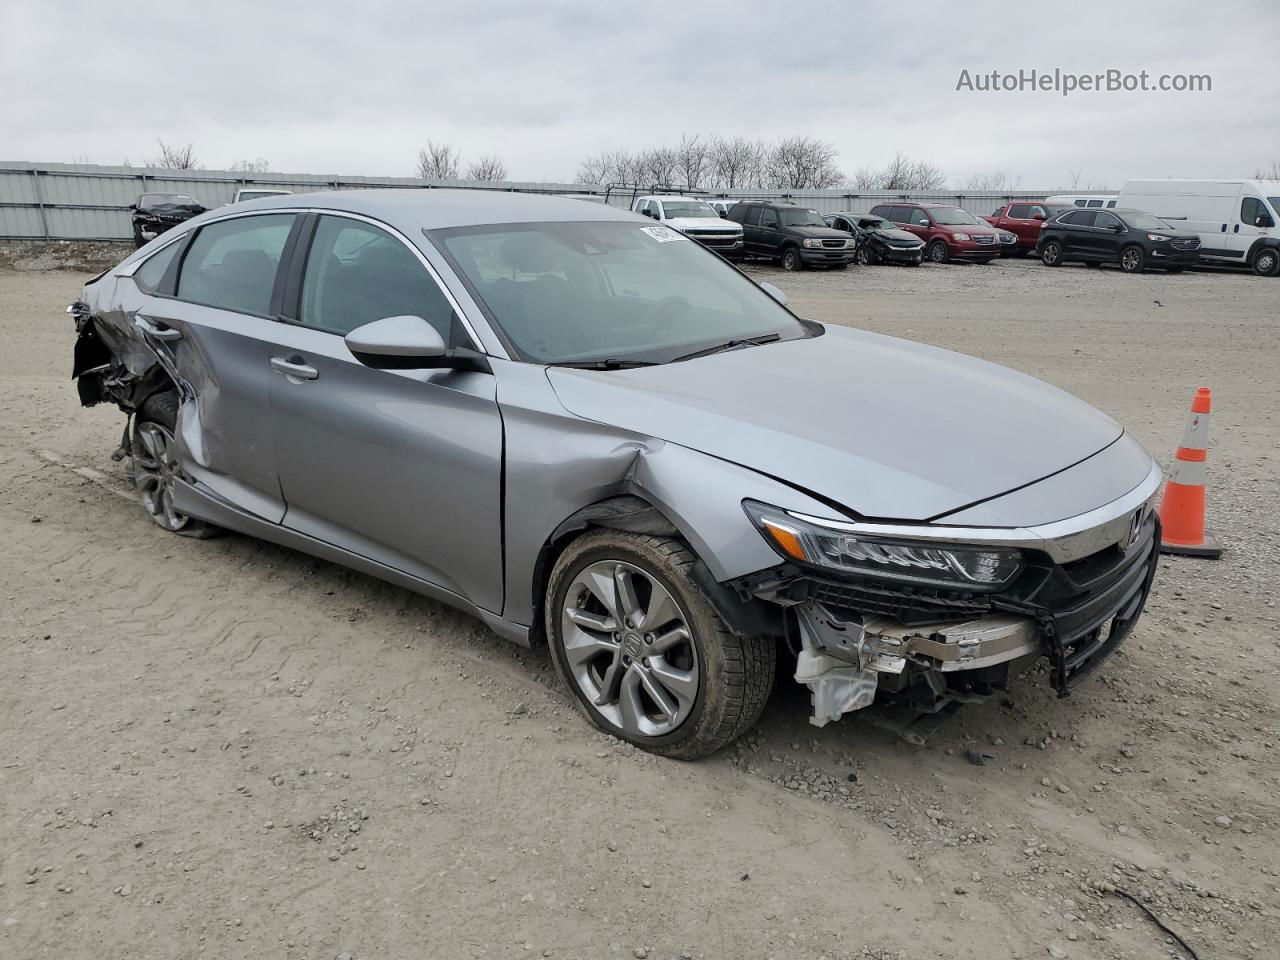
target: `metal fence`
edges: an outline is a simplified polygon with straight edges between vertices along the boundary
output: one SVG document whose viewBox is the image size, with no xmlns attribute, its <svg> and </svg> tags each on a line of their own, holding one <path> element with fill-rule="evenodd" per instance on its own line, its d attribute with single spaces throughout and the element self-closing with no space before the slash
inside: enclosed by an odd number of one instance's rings
<svg viewBox="0 0 1280 960">
<path fill-rule="evenodd" d="M 297 193 L 344 189 L 391 188 L 459 188 L 570 195 L 629 208 L 634 191 L 595 185 L 543 182 L 432 181 L 413 178 L 264 173 L 125 167 L 47 163 L 0 162 L 0 239 L 123 240 L 132 238 L 130 206 L 142 192 L 188 194 L 210 209 L 231 202 L 237 190 L 248 187 L 286 189 Z M 866 212 L 879 203 L 908 200 L 954 204 L 978 215 L 988 214 L 1004 203 L 1017 198 L 1044 198 L 1045 191 L 988 192 L 911 194 L 891 191 L 855 192 L 836 190 L 696 192 L 706 197 L 773 198 L 804 205 L 825 213 L 839 211 Z"/>
</svg>

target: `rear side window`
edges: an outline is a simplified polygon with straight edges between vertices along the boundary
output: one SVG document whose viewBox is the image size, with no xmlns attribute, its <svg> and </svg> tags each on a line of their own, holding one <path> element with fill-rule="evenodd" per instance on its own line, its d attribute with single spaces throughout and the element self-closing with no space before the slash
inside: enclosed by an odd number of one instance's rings
<svg viewBox="0 0 1280 960">
<path fill-rule="evenodd" d="M 278 214 L 236 218 L 211 224 L 201 229 L 191 244 L 183 261 L 179 278 L 177 294 L 181 299 L 233 311 L 268 317 L 277 268 L 295 218 L 293 214 Z"/>
<path fill-rule="evenodd" d="M 1076 226 L 1093 226 L 1096 218 L 1097 214 L 1091 211 L 1076 211 L 1067 214 L 1061 218 L 1061 222 L 1070 224 Z"/>
<path fill-rule="evenodd" d="M 1096 200 L 1088 200 L 1085 205 L 1090 208 L 1099 208 L 1103 207 L 1104 203 L 1100 198 Z"/>
<path fill-rule="evenodd" d="M 183 244 L 180 240 L 170 244 L 150 257 L 133 275 L 136 284 L 147 293 L 154 293 L 159 289 L 167 272 Z"/>
<path fill-rule="evenodd" d="M 456 345 L 455 317 L 450 303 L 426 268 L 402 241 L 372 224 L 324 215 L 319 219 L 304 271 L 299 323 L 341 336 L 366 323 L 393 316 L 418 316 L 433 324 L 447 345 Z"/>
<path fill-rule="evenodd" d="M 1117 200 L 1112 200 L 1107 202 L 1106 207 L 1109 208 L 1114 208 L 1117 204 Z"/>
</svg>

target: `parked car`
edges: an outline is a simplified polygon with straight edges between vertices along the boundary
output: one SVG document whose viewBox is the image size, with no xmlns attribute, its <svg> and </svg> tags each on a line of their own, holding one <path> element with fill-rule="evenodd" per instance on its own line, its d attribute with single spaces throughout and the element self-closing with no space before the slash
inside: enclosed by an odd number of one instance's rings
<svg viewBox="0 0 1280 960">
<path fill-rule="evenodd" d="M 1037 247 L 1039 235 L 1043 223 L 1053 215 L 1066 211 L 1070 206 L 1055 204 L 1050 204 L 1046 201 L 1016 201 L 1001 206 L 990 215 L 982 218 L 996 228 L 1014 234 L 1015 238 L 1014 255 L 1025 256 L 1033 254 Z"/>
<path fill-rule="evenodd" d="M 143 193 L 130 207 L 134 242 L 136 247 L 140 247 L 170 229 L 202 213 L 207 209 L 188 195 L 169 193 Z"/>
<path fill-rule="evenodd" d="M 742 225 L 720 217 L 709 204 L 700 199 L 675 195 L 639 196 L 633 203 L 633 211 L 649 217 L 677 230 L 730 260 L 742 260 L 744 250 Z"/>
<path fill-rule="evenodd" d="M 1280 275 L 1280 181 L 1239 180 L 1133 180 L 1124 184 L 1120 196 L 1123 206 L 1143 210 L 1182 229 L 1196 233 L 1201 239 L 1200 258 L 1209 264 L 1249 266 L 1259 275 L 1273 277 Z"/>
<path fill-rule="evenodd" d="M 285 189 L 251 188 L 242 188 L 237 190 L 232 202 L 236 203 L 276 196 L 287 196 L 292 195 L 292 191 Z"/>
<path fill-rule="evenodd" d="M 717 213 L 720 216 L 727 219 L 728 212 L 739 200 L 728 198 L 708 198 L 706 201 Z"/>
<path fill-rule="evenodd" d="M 924 242 L 911 233 L 898 228 L 891 222 L 879 216 L 840 212 L 823 217 L 825 222 L 834 229 L 850 233 L 855 236 L 858 242 L 855 253 L 856 262 L 862 264 L 901 263 L 918 267 L 923 259 Z"/>
<path fill-rule="evenodd" d="M 1070 195 L 1058 195 L 1047 197 L 1046 203 L 1063 206 L 1085 207 L 1090 209 L 1113 208 L 1117 206 L 1118 195 L 1110 194 L 1090 194 L 1080 195 L 1072 194 Z"/>
<path fill-rule="evenodd" d="M 961 208 L 948 205 L 929 203 L 896 203 L 876 205 L 871 212 L 893 222 L 925 243 L 925 257 L 935 264 L 959 259 L 982 263 L 987 263 L 1001 255 L 1001 241 L 999 231 Z"/>
<path fill-rule="evenodd" d="M 850 233 L 830 228 L 816 210 L 795 205 L 771 201 L 742 201 L 730 208 L 728 218 L 744 226 L 746 256 L 776 260 L 785 270 L 794 271 L 813 266 L 824 266 L 843 271 L 855 257 L 857 242 Z"/>
<path fill-rule="evenodd" d="M 1067 262 L 1082 262 L 1088 264 L 1118 263 L 1124 272 L 1138 273 L 1149 267 L 1158 267 L 1172 273 L 1179 273 L 1198 262 L 1201 243 L 1199 235 L 1173 227 L 1164 221 L 1142 211 L 1117 208 L 1110 210 L 1072 210 L 1060 215 L 1045 225 L 1040 234 L 1038 253 L 1046 265 L 1055 267 Z"/>
<path fill-rule="evenodd" d="M 74 367 L 82 403 L 115 402 L 130 418 L 124 443 L 144 514 L 166 531 L 199 538 L 227 527 L 339 563 L 457 606 L 519 644 L 545 644 L 576 705 L 598 728 L 653 752 L 691 759 L 728 744 L 757 721 L 788 645 L 819 726 L 889 695 L 923 712 L 994 695 L 1015 672 L 1047 656 L 1052 684 L 1064 695 L 1131 633 L 1157 567 L 1159 466 L 1117 422 L 1059 390 L 1018 372 L 923 344 L 798 318 L 777 288 L 758 284 L 679 233 L 620 209 L 563 198 L 482 191 L 384 190 L 292 196 L 208 212 L 88 283 L 71 309 L 79 332 Z"/>
</svg>

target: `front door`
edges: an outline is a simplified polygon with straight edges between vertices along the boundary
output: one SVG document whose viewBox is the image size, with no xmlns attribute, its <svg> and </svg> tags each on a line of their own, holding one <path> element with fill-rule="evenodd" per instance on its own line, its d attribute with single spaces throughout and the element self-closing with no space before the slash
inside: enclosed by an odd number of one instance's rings
<svg viewBox="0 0 1280 960">
<path fill-rule="evenodd" d="M 437 281 L 406 240 L 366 221 L 324 214 L 317 219 L 298 290 L 289 292 L 285 313 L 290 321 L 277 324 L 277 342 L 270 361 L 270 417 L 281 490 L 286 504 L 285 526 L 444 588 L 494 613 L 503 609 L 500 490 L 503 435 L 493 375 L 479 372 L 377 370 L 362 365 L 348 350 L 342 336 L 359 325 L 390 316 L 414 315 L 435 326 L 449 345 L 474 347 Z"/>
</svg>

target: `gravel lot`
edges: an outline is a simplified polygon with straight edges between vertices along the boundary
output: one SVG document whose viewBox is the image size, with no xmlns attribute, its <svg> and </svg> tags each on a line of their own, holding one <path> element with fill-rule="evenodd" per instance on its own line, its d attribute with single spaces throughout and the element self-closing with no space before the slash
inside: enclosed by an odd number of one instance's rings
<svg viewBox="0 0 1280 960">
<path fill-rule="evenodd" d="M 1226 274 L 1142 275 L 1001 261 L 988 266 L 877 267 L 795 275 L 751 267 L 786 290 L 799 313 L 970 352 L 1032 373 L 1080 395 L 1125 422 L 1167 467 L 1197 385 L 1215 388 L 1210 457 L 1210 522 L 1231 551 L 1223 561 L 1167 560 L 1139 631 L 1091 681 L 1065 702 L 1053 699 L 1042 674 L 1023 678 L 1006 699 L 964 708 L 921 749 L 908 746 L 861 714 L 820 730 L 808 726 L 803 688 L 781 683 L 758 730 L 727 754 L 696 765 L 658 760 L 593 732 L 574 712 L 543 653 L 517 650 L 453 610 L 337 567 L 239 536 L 197 542 L 168 536 L 142 517 L 120 464 L 110 461 L 123 421 L 113 408 L 80 409 L 69 378 L 72 326 L 62 312 L 88 274 L 0 268 L 0 872 L 0 956 L 17 958 L 332 957 L 801 958 L 1146 958 L 1184 955 L 1120 890 L 1139 898 L 1206 958 L 1274 958 L 1280 935 L 1280 639 L 1277 451 L 1280 432 L 1280 281 Z"/>
</svg>

